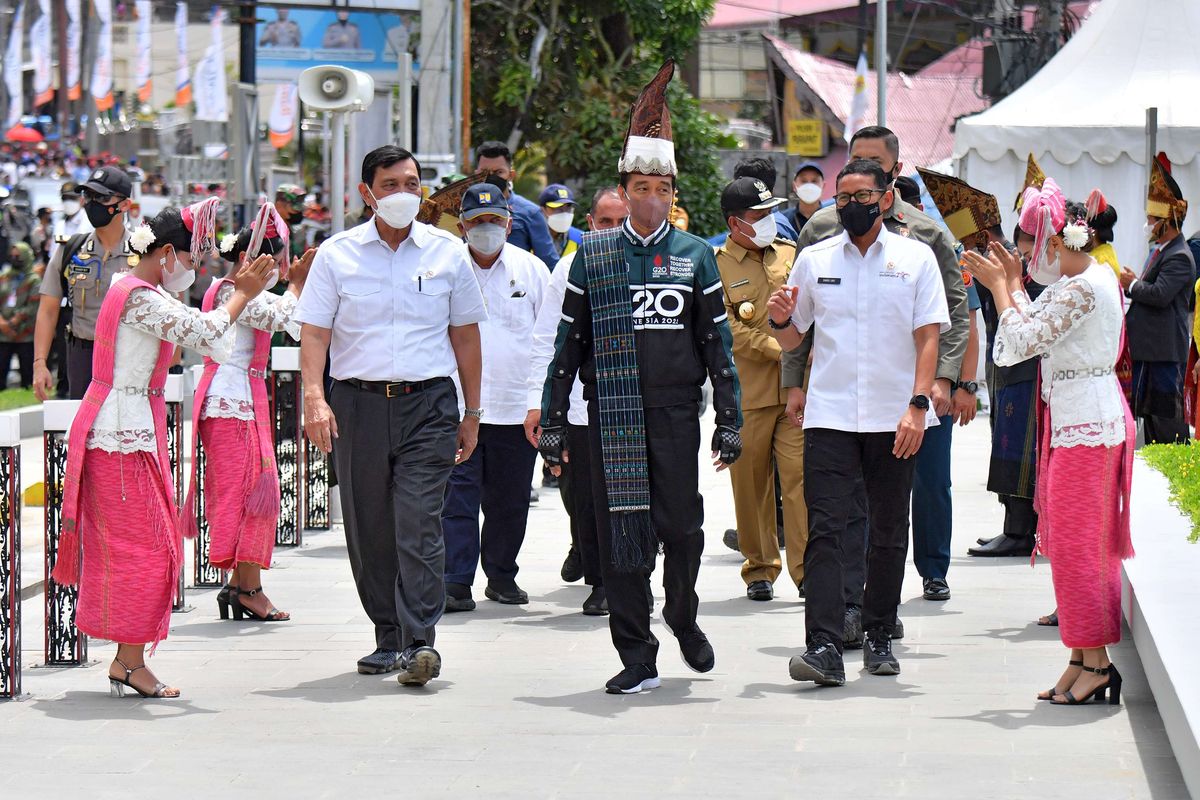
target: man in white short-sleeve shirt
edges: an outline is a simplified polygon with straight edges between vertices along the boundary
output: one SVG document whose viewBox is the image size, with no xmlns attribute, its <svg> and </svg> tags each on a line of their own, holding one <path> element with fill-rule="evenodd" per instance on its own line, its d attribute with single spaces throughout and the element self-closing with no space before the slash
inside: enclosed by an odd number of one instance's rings
<svg viewBox="0 0 1200 800">
<path fill-rule="evenodd" d="M 302 324 L 301 356 L 306 434 L 324 453 L 332 450 L 344 516 L 351 569 L 365 610 L 375 626 L 377 650 L 358 662 L 359 673 L 376 674 L 400 669 L 400 683 L 421 685 L 440 674 L 441 657 L 433 647 L 436 624 L 444 613 L 444 545 L 440 516 L 446 484 L 454 465 L 471 457 L 479 431 L 481 358 L 478 323 L 488 317 L 464 245 L 450 234 L 414 220 L 421 201 L 420 166 L 410 152 L 389 144 L 366 154 L 358 191 L 375 212 L 372 220 L 328 239 L 318 251 L 295 315 Z M 453 374 L 457 371 L 466 407 L 461 425 Z M 322 375 L 328 354 L 332 387 L 327 402 Z"/>
<path fill-rule="evenodd" d="M 842 549 L 854 487 L 860 475 L 865 484 L 870 518 L 870 538 L 863 614 L 865 667 L 870 674 L 893 675 L 900 671 L 890 641 L 899 600 L 907 554 L 910 500 L 915 457 L 928 424 L 937 424 L 929 399 L 937 365 L 938 337 L 950 324 L 944 286 L 934 254 L 926 244 L 888 232 L 881 223 L 894 198 L 884 171 L 874 161 L 852 161 L 838 176 L 835 200 L 844 233 L 802 250 L 787 284 L 772 297 L 768 309 L 771 326 L 785 351 L 798 347 L 802 332 L 815 324 L 814 358 L 803 422 L 806 434 L 805 484 L 810 530 L 805 562 L 807 652 L 790 660 L 793 679 L 842 686 L 846 677 L 841 653 L 844 612 Z"/>
</svg>

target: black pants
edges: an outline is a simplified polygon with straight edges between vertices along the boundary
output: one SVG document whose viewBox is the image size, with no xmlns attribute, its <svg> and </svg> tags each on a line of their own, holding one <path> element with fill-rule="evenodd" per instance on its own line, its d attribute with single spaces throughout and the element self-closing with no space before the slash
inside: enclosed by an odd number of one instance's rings
<svg viewBox="0 0 1200 800">
<path fill-rule="evenodd" d="M 901 592 L 908 547 L 910 501 L 915 459 L 901 460 L 892 455 L 895 437 L 893 432 L 859 434 L 820 428 L 806 429 L 805 490 L 809 511 L 809 540 L 805 555 L 806 631 L 808 645 L 824 642 L 841 649 L 845 601 L 843 569 L 850 537 L 857 534 L 847 526 L 854 504 L 855 485 L 860 476 L 865 490 L 868 515 L 869 539 L 866 562 L 866 586 L 863 605 L 864 630 L 891 633 Z"/>
<path fill-rule="evenodd" d="M 1143 425 L 1144 440 L 1146 444 L 1164 443 L 1169 444 L 1187 444 L 1190 440 L 1189 426 L 1185 419 L 1150 415 L 1145 415 L 1141 417 Z"/>
<path fill-rule="evenodd" d="M 66 332 L 71 316 L 70 308 L 60 308 L 60 313 L 55 333 L 47 359 L 47 369 L 56 374 L 56 399 L 69 399 L 69 385 L 67 363 Z"/>
<path fill-rule="evenodd" d="M 700 441 L 698 409 L 694 402 L 666 407 L 645 409 L 651 524 L 664 549 L 663 584 L 666 598 L 662 616 L 677 637 L 695 630 L 699 601 L 695 589 L 703 548 L 703 502 L 698 490 L 698 456 Z M 592 479 L 600 555 L 610 614 L 610 634 L 623 664 L 656 663 L 658 641 L 649 628 L 653 603 L 650 582 L 651 569 L 642 569 L 632 573 L 615 572 L 611 558 L 611 532 L 599 429 L 600 414 L 597 402 L 591 400 L 589 433 L 592 452 Z"/>
<path fill-rule="evenodd" d="M 869 533 L 866 488 L 860 476 L 855 482 L 851 505 L 846 522 L 846 535 L 843 539 L 843 589 L 845 605 L 861 608 L 863 604 L 866 580 L 866 568 Z"/>
<path fill-rule="evenodd" d="M 1012 538 L 1032 540 L 1035 536 L 1037 527 L 1037 515 L 1034 509 L 1033 499 L 1008 495 L 1000 495 L 1000 503 L 1006 508 L 1002 533 Z"/>
<path fill-rule="evenodd" d="M 471 586 L 480 562 L 489 583 L 499 589 L 512 590 L 518 570 L 517 558 L 525 537 L 529 507 L 530 488 L 537 452 L 526 438 L 523 425 L 480 424 L 477 447 L 469 459 L 455 467 L 448 482 L 442 520 L 446 549 L 445 578 L 447 582 Z M 485 519 L 481 528 L 479 520 L 481 508 Z"/>
<path fill-rule="evenodd" d="M 445 610 L 444 550 L 441 516 L 446 483 L 454 464 L 459 419 L 455 386 L 448 378 L 424 390 L 391 398 L 336 381 L 329 398 L 340 434 L 333 442 L 333 457 L 337 466 L 350 566 L 365 611 L 375 626 L 377 647 L 398 651 L 418 639 L 433 645 L 436 625 Z"/>
<path fill-rule="evenodd" d="M 580 554 L 585 584 L 595 587 L 604 585 L 598 538 L 591 470 L 592 455 L 587 426 L 568 425 L 567 438 L 569 460 L 563 467 L 560 477 L 560 495 L 569 516 L 572 547 Z"/>
<path fill-rule="evenodd" d="M 82 399 L 92 379 L 92 363 L 94 345 L 94 341 L 81 339 L 68 335 L 67 342 L 67 354 L 66 363 L 68 378 L 69 399 L 76 400 Z"/>
<path fill-rule="evenodd" d="M 0 366 L 4 375 L 0 379 L 0 388 L 6 388 L 8 374 L 10 370 L 13 356 L 17 356 L 20 381 L 20 387 L 24 389 L 32 386 L 33 360 L 33 342 L 0 342 Z"/>
</svg>

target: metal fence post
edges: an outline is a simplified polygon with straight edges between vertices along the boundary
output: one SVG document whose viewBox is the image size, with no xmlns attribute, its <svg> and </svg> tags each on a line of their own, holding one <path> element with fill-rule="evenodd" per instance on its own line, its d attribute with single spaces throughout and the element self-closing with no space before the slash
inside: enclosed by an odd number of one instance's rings
<svg viewBox="0 0 1200 800">
<path fill-rule="evenodd" d="M 194 588 L 218 588 L 224 585 L 223 571 L 213 566 L 209 560 L 211 536 L 207 521 L 204 488 L 205 462 L 202 444 L 197 437 L 196 450 L 192 455 L 194 460 L 197 477 L 194 504 L 195 518 L 198 534 L 194 541 L 194 565 L 193 584 Z M 192 367 L 193 386 L 198 384 L 203 366 Z"/>
<path fill-rule="evenodd" d="M 50 666 L 67 666 L 82 665 L 87 660 L 87 636 L 75 628 L 75 613 L 78 600 L 78 588 L 60 585 L 53 581 L 51 574 L 56 561 L 62 524 L 63 482 L 67 459 L 68 434 L 73 420 L 80 406 L 80 401 L 57 400 L 44 402 L 44 470 L 45 492 L 44 518 L 45 534 L 45 665 Z"/>
<path fill-rule="evenodd" d="M 187 489 L 186 446 L 184 431 L 184 421 L 190 409 L 190 403 L 186 402 L 188 395 L 189 376 L 185 374 L 168 374 L 164 388 L 164 397 L 166 404 L 167 450 L 175 489 L 174 496 L 176 509 L 182 508 Z M 183 612 L 191 610 L 186 604 L 185 591 L 185 564 L 181 564 L 172 611 Z M 186 559 L 182 531 L 179 538 L 181 558 Z"/>
<path fill-rule="evenodd" d="M 21 695 L 21 510 L 20 427 L 19 418 L 16 414 L 0 415 L 0 699 L 11 699 Z"/>
<path fill-rule="evenodd" d="M 303 437 L 301 426 L 301 393 L 299 347 L 274 347 L 271 356 L 270 395 L 273 421 L 275 454 L 278 467 L 281 503 L 276 538 L 276 546 L 298 546 L 302 543 L 303 521 L 301 514 L 304 481 L 304 452 L 301 444 Z"/>
</svg>

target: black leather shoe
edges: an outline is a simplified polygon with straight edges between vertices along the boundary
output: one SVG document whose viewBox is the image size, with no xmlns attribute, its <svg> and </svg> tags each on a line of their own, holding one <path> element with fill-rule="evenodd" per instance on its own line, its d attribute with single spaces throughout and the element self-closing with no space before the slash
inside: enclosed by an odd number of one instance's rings
<svg viewBox="0 0 1200 800">
<path fill-rule="evenodd" d="M 951 593 L 947 583 L 945 579 L 935 578 L 923 580 L 923 596 L 925 600 L 934 601 L 942 601 L 950 599 Z"/>
<path fill-rule="evenodd" d="M 869 632 L 865 638 L 863 653 L 863 663 L 868 673 L 874 675 L 896 675 L 900 673 L 900 664 L 892 652 L 891 637 L 886 631 L 881 629 Z"/>
<path fill-rule="evenodd" d="M 740 552 L 738 541 L 737 529 L 726 529 L 726 530 L 723 536 L 723 542 L 727 548 L 735 552 Z"/>
<path fill-rule="evenodd" d="M 577 582 L 583 578 L 583 572 L 581 554 L 576 548 L 572 546 L 569 551 L 562 565 L 560 572 L 560 576 L 564 582 L 571 583 Z"/>
<path fill-rule="evenodd" d="M 541 484 L 542 488 L 555 489 L 560 488 L 559 477 L 554 475 L 547 470 L 543 472 Z"/>
<path fill-rule="evenodd" d="M 863 632 L 861 618 L 861 609 L 856 606 L 847 606 L 845 611 L 843 633 L 843 649 L 858 649 L 863 647 Z"/>
<path fill-rule="evenodd" d="M 793 680 L 804 682 L 810 681 L 824 686 L 841 686 L 845 684 L 845 670 L 842 656 L 833 644 L 818 642 L 808 648 L 804 654 L 792 657 L 789 662 L 789 674 Z"/>
<path fill-rule="evenodd" d="M 904 624 L 897 614 L 894 622 L 892 632 L 890 638 L 893 640 L 902 640 L 905 636 L 905 631 Z"/>
<path fill-rule="evenodd" d="M 357 661 L 357 669 L 360 674 L 383 674 L 393 671 L 398 668 L 400 652 L 379 648 L 371 654 Z"/>
<path fill-rule="evenodd" d="M 764 580 L 758 580 L 750 583 L 747 587 L 746 593 L 748 598 L 755 601 L 769 601 L 773 599 L 774 594 L 771 582 Z"/>
<path fill-rule="evenodd" d="M 582 614 L 589 616 L 605 616 L 609 614 L 609 609 L 606 594 L 606 589 L 602 586 L 597 586 L 592 588 L 590 595 L 584 602 L 582 608 Z"/>
<path fill-rule="evenodd" d="M 496 601 L 502 604 L 511 605 L 523 605 L 529 602 L 528 595 L 513 582 L 510 586 L 496 587 L 489 583 L 485 590 L 485 597 L 490 600 Z"/>
<path fill-rule="evenodd" d="M 441 658 L 437 651 L 422 641 L 416 641 L 401 652 L 399 661 L 400 669 L 397 680 L 402 685 L 422 686 L 440 675 L 441 663 Z"/>
<path fill-rule="evenodd" d="M 696 673 L 705 673 L 712 670 L 715 665 L 715 653 L 705 634 L 697 628 L 691 633 L 678 637 L 682 659 L 687 667 Z"/>
<path fill-rule="evenodd" d="M 1005 533 L 985 545 L 968 549 L 968 555 L 978 557 L 1029 557 L 1033 550 L 1033 541 L 1028 539 L 1019 539 L 1011 537 Z"/>
<path fill-rule="evenodd" d="M 644 690 L 658 688 L 661 684 L 655 665 L 651 664 L 634 664 L 626 667 L 606 683 L 606 692 L 610 694 L 634 694 Z"/>
<path fill-rule="evenodd" d="M 996 539 L 1000 536 L 994 536 L 992 537 L 981 537 L 977 539 L 977 544 L 981 546 L 985 545 Z"/>
<path fill-rule="evenodd" d="M 471 587 L 463 584 L 453 583 L 446 583 L 446 613 L 467 612 L 475 610 L 476 604 L 472 596 Z"/>
</svg>

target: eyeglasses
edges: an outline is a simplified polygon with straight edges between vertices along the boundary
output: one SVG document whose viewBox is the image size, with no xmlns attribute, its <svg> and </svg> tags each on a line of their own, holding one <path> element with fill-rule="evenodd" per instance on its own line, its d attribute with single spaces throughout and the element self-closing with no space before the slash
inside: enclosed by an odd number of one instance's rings
<svg viewBox="0 0 1200 800">
<path fill-rule="evenodd" d="M 852 194 L 846 193 L 839 193 L 834 196 L 836 206 L 840 208 L 845 207 L 852 199 L 856 202 L 862 204 L 866 204 L 872 201 L 875 196 L 884 194 L 887 190 L 871 190 L 863 189 Z"/>
</svg>

